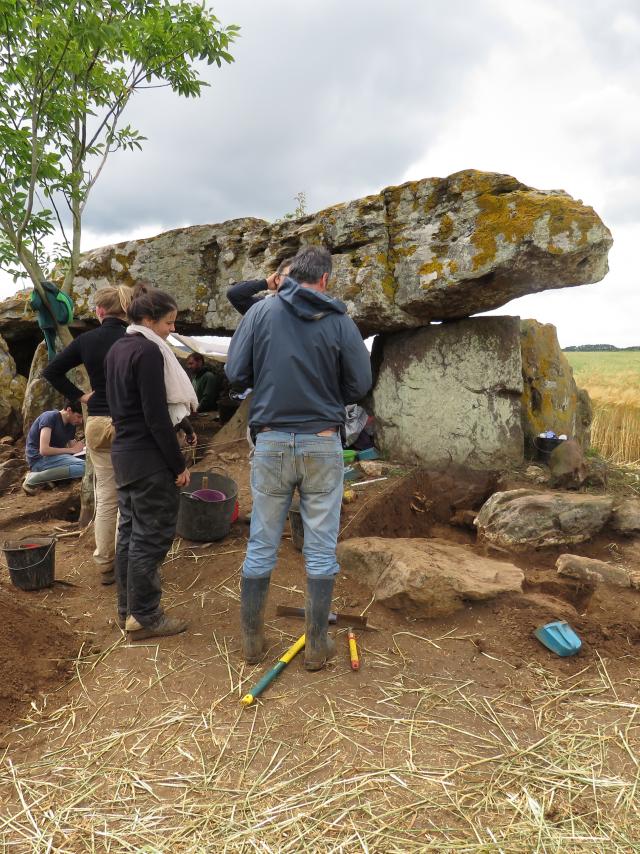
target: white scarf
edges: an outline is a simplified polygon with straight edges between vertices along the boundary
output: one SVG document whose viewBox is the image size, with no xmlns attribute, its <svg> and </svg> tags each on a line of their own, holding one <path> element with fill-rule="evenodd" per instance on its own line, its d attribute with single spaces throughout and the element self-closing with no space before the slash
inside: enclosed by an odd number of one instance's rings
<svg viewBox="0 0 640 854">
<path fill-rule="evenodd" d="M 196 412 L 198 405 L 198 400 L 191 381 L 167 342 L 148 327 L 136 324 L 132 324 L 127 327 L 127 334 L 141 334 L 150 341 L 156 344 L 159 348 L 164 360 L 164 380 L 169 413 L 173 426 L 177 425 L 184 417 L 189 416 L 192 410 Z"/>
</svg>

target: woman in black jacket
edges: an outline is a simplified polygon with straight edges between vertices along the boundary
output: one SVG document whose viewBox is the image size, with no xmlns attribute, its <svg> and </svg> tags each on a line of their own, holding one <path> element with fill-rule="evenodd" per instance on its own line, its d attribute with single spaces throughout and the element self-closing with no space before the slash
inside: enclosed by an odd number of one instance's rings
<svg viewBox="0 0 640 854">
<path fill-rule="evenodd" d="M 71 401 L 79 400 L 87 405 L 88 416 L 85 427 L 85 443 L 95 473 L 95 512 L 94 529 L 95 543 L 94 560 L 100 571 L 101 584 L 111 584 L 115 581 L 114 568 L 117 515 L 117 495 L 110 450 L 113 430 L 107 398 L 104 365 L 106 355 L 115 342 L 124 336 L 127 327 L 126 312 L 133 295 L 132 289 L 124 286 L 107 286 L 95 291 L 95 310 L 100 326 L 79 336 L 50 362 L 42 374 L 56 390 Z M 91 386 L 86 393 L 67 378 L 67 373 L 80 365 L 85 365 Z"/>
<path fill-rule="evenodd" d="M 166 343 L 166 339 L 175 328 L 177 305 L 172 295 L 144 285 L 138 285 L 127 313 L 132 324 L 125 335 L 109 351 L 106 361 L 107 396 L 115 430 L 112 453 L 120 513 L 115 568 L 118 593 L 118 616 L 121 627 L 126 628 L 130 640 L 178 634 L 188 627 L 183 620 L 166 616 L 162 609 L 160 567 L 173 541 L 178 513 L 179 488 L 189 484 L 189 476 L 175 430 L 182 411 L 187 414 L 195 396 L 189 379 Z"/>
</svg>

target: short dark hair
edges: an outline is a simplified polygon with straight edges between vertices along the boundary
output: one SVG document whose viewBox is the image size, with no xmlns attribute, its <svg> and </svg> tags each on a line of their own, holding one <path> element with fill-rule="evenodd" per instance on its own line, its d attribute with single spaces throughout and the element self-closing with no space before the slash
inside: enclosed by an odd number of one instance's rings
<svg viewBox="0 0 640 854">
<path fill-rule="evenodd" d="M 175 298 L 170 294 L 154 287 L 146 281 L 139 281 L 135 287 L 132 301 L 127 310 L 127 316 L 134 323 L 139 323 L 144 317 L 156 321 L 178 308 Z"/>
<path fill-rule="evenodd" d="M 188 354 L 187 359 L 193 358 L 200 362 L 202 364 L 204 364 L 204 358 L 202 354 L 196 352 L 192 352 Z"/>
<path fill-rule="evenodd" d="M 300 283 L 316 283 L 325 273 L 330 275 L 332 270 L 332 260 L 331 255 L 327 249 L 317 246 L 308 246 L 300 249 L 292 262 L 289 274 L 290 277 Z"/>
<path fill-rule="evenodd" d="M 82 414 L 82 407 L 81 403 L 79 399 L 73 401 L 68 399 L 64 399 L 63 409 L 71 409 L 74 413 L 78 414 Z"/>
<path fill-rule="evenodd" d="M 280 262 L 277 268 L 276 272 L 279 276 L 283 274 L 284 269 L 290 268 L 294 261 L 296 256 L 292 256 L 285 259 Z"/>
</svg>

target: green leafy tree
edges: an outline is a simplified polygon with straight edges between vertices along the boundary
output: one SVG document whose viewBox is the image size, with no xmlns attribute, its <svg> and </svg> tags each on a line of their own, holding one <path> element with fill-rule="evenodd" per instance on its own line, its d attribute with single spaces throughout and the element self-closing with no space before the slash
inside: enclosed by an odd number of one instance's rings
<svg viewBox="0 0 640 854">
<path fill-rule="evenodd" d="M 79 263 L 83 217 L 90 194 L 110 154 L 118 150 L 140 148 L 145 138 L 122 119 L 131 98 L 146 88 L 168 87 L 179 96 L 198 97 L 206 84 L 198 71 L 205 65 L 229 63 L 234 59 L 227 50 L 238 34 L 237 26 L 222 27 L 206 6 L 183 0 L 0 0 L 0 270 L 9 271 L 15 279 L 27 276 L 44 298 L 41 283 L 52 260 L 60 261 L 65 273 L 63 288 L 68 294 Z M 83 482 L 81 523 L 91 520 L 94 499 L 90 464 Z M 52 258 L 45 248 L 58 230 L 62 236 L 61 250 Z M 62 345 L 70 343 L 72 337 L 66 325 L 56 329 Z"/>
<path fill-rule="evenodd" d="M 113 151 L 140 148 L 144 139 L 136 129 L 123 122 L 123 115 L 132 97 L 146 88 L 168 87 L 179 96 L 198 97 L 206 83 L 200 76 L 201 66 L 233 62 L 229 47 L 238 34 L 238 26 L 223 27 L 203 4 L 165 0 L 0 0 L 0 267 L 17 278 L 28 276 L 37 290 L 53 257 L 44 248 L 56 230 L 62 234 L 63 290 L 69 292 L 79 262 L 83 216 L 91 191 Z M 67 328 L 57 329 L 62 343 L 72 340 Z"/>
</svg>

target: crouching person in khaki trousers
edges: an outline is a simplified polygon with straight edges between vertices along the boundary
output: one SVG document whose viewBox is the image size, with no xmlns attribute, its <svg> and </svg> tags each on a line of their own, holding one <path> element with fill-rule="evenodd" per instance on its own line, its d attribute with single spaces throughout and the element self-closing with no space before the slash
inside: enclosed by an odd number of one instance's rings
<svg viewBox="0 0 640 854">
<path fill-rule="evenodd" d="M 104 364 L 106 356 L 112 345 L 124 335 L 127 327 L 126 312 L 132 298 L 132 289 L 122 286 L 118 287 L 106 286 L 95 293 L 95 310 L 100 326 L 79 336 L 50 362 L 43 372 L 43 376 L 62 394 L 72 399 L 78 399 L 87 405 L 88 415 L 85 427 L 85 442 L 95 473 L 95 542 L 94 561 L 100 571 L 101 584 L 113 584 L 115 579 L 114 570 L 117 517 L 117 497 L 114 473 L 111 458 L 111 447 L 114 431 L 106 395 L 106 385 Z M 92 390 L 84 392 L 68 379 L 67 372 L 81 365 L 85 365 Z"/>
</svg>

